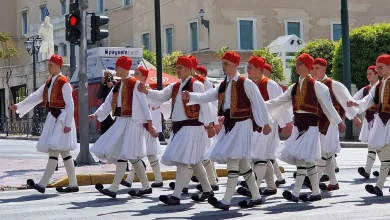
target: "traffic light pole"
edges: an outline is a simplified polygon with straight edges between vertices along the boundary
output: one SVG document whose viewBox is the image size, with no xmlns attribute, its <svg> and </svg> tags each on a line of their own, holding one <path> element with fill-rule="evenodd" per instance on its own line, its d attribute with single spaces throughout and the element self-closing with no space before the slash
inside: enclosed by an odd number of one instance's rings
<svg viewBox="0 0 390 220">
<path fill-rule="evenodd" d="M 162 58 L 161 39 L 161 28 L 160 9 L 160 0 L 154 0 L 155 16 L 156 44 L 156 55 L 157 75 L 157 88 L 158 90 L 162 90 Z"/>
<path fill-rule="evenodd" d="M 343 83 L 348 90 L 350 93 L 351 91 L 351 69 L 350 48 L 349 27 L 348 4 L 347 0 L 341 0 L 341 14 L 342 36 L 342 47 L 343 75 Z M 345 138 L 347 140 L 352 140 L 353 138 L 353 132 L 352 121 L 348 119 L 345 120 L 346 125 Z"/>
<path fill-rule="evenodd" d="M 78 96 L 79 102 L 79 117 L 81 120 L 88 120 L 89 111 L 88 107 L 88 87 L 87 64 L 87 24 L 86 20 L 87 16 L 88 0 L 79 0 L 80 11 L 81 25 L 81 33 L 79 53 L 79 62 L 80 66 L 79 71 L 79 91 Z M 80 143 L 80 152 L 76 160 L 76 163 L 82 165 L 87 165 L 95 163 L 94 159 L 90 153 L 89 148 L 89 123 L 79 123 Z"/>
</svg>

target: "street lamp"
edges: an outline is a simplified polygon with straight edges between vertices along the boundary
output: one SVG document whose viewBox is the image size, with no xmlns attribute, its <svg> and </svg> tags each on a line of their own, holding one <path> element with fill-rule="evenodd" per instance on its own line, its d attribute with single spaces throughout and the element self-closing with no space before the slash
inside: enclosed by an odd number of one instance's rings
<svg viewBox="0 0 390 220">
<path fill-rule="evenodd" d="M 36 83 L 36 57 L 38 53 L 42 43 L 42 39 L 37 35 L 29 38 L 24 42 L 25 47 L 27 51 L 33 58 L 33 88 L 35 92 L 37 88 Z M 40 131 L 38 127 L 38 122 L 39 114 L 37 108 L 38 107 L 34 107 L 33 124 L 33 128 L 32 135 L 38 136 L 40 133 Z"/>
<path fill-rule="evenodd" d="M 201 23 L 204 27 L 208 29 L 208 49 L 210 49 L 210 33 L 209 20 L 205 20 L 204 17 L 205 12 L 204 11 L 202 8 L 199 12 L 200 17 L 201 19 Z"/>
</svg>

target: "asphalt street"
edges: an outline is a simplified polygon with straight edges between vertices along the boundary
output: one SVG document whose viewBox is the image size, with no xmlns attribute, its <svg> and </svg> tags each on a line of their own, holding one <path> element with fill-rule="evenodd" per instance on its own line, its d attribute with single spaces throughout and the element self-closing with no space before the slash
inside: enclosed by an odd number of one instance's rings
<svg viewBox="0 0 390 220">
<path fill-rule="evenodd" d="M 260 219 L 269 220 L 273 219 L 308 220 L 336 220 L 359 219 L 363 220 L 390 219 L 390 211 L 389 206 L 390 198 L 389 188 L 383 189 L 384 197 L 374 197 L 365 192 L 364 185 L 368 183 L 374 183 L 376 179 L 364 180 L 360 179 L 356 170 L 344 169 L 338 175 L 340 183 L 340 190 L 329 193 L 323 193 L 323 200 L 313 203 L 291 203 L 284 200 L 281 195 L 284 189 L 292 189 L 293 180 L 290 173 L 284 174 L 288 177 L 286 186 L 279 189 L 276 196 L 269 197 L 264 205 L 252 209 L 242 210 L 237 205 L 243 197 L 236 195 L 232 201 L 232 208 L 228 211 L 221 211 L 215 209 L 207 203 L 193 203 L 188 196 L 183 196 L 181 206 L 167 206 L 160 203 L 158 199 L 159 195 L 172 193 L 167 187 L 169 181 L 164 182 L 166 187 L 154 190 L 152 195 L 142 198 L 129 198 L 128 189 L 121 188 L 118 193 L 117 199 L 112 199 L 99 194 L 93 186 L 81 187 L 80 193 L 60 195 L 56 193 L 54 189 L 48 189 L 45 195 L 32 190 L 25 190 L 0 192 L 0 220 L 24 219 L 22 220 L 68 219 L 80 220 L 121 219 L 199 219 L 203 220 L 214 219 Z M 217 198 L 221 199 L 225 190 L 226 178 L 221 178 L 220 184 L 222 188 L 216 194 Z M 138 189 L 141 185 L 137 183 L 133 186 Z M 196 193 L 196 189 L 190 189 L 190 193 Z M 302 192 L 310 192 L 307 188 Z M 196 185 L 192 184 L 192 188 Z"/>
</svg>

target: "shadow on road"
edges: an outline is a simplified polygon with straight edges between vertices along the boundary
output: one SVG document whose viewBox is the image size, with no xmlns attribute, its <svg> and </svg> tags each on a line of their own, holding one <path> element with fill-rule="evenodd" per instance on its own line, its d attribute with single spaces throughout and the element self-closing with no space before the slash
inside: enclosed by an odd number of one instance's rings
<svg viewBox="0 0 390 220">
<path fill-rule="evenodd" d="M 356 178 L 348 181 L 346 180 L 340 180 L 337 182 L 344 183 L 348 183 L 352 185 L 358 185 L 371 183 L 375 183 L 377 182 L 377 178 L 364 179 L 364 178 Z"/>
<path fill-rule="evenodd" d="M 35 201 L 42 200 L 56 197 L 60 196 L 57 194 L 35 194 L 31 195 L 23 196 L 17 198 L 7 199 L 1 199 L 0 197 L 0 203 L 9 203 L 18 202 Z"/>
<path fill-rule="evenodd" d="M 90 201 L 82 202 L 70 202 L 69 204 L 75 205 L 73 206 L 75 207 L 70 207 L 66 209 L 81 209 L 88 208 L 105 207 L 121 205 L 126 203 L 130 204 L 134 202 L 127 202 L 131 199 L 124 198 L 120 198 L 114 199 L 110 198 L 106 197 L 108 198 L 98 198 L 94 200 Z M 63 204 L 61 205 L 66 205 L 64 204 Z"/>
</svg>

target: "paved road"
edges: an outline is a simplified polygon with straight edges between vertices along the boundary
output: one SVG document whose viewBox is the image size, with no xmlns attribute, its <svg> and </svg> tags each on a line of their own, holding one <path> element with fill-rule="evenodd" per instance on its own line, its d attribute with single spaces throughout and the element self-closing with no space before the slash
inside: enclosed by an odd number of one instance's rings
<svg viewBox="0 0 390 220">
<path fill-rule="evenodd" d="M 323 192 L 324 199 L 318 202 L 293 204 L 286 201 L 282 198 L 281 193 L 285 188 L 280 189 L 277 195 L 269 198 L 263 206 L 248 210 L 240 210 L 236 204 L 243 198 L 236 195 L 233 201 L 234 206 L 227 212 L 214 209 L 207 203 L 195 204 L 186 197 L 182 202 L 182 206 L 164 206 L 157 201 L 159 195 L 172 193 L 166 188 L 158 189 L 149 197 L 138 199 L 131 199 L 127 194 L 128 189 L 121 189 L 116 200 L 98 194 L 92 186 L 86 187 L 81 187 L 81 192 L 67 195 L 58 195 L 53 189 L 49 189 L 46 194 L 42 195 L 32 190 L 25 190 L 0 192 L 0 219 L 4 220 L 21 219 L 25 220 L 66 219 L 82 220 L 119 219 L 197 219 L 205 220 L 212 219 L 262 219 L 266 220 L 275 219 L 323 220 L 356 219 L 366 220 L 383 219 L 390 219 L 390 213 L 389 204 L 390 200 L 388 188 L 384 189 L 385 197 L 372 197 L 364 191 L 364 184 L 374 182 L 374 179 L 366 181 L 357 178 L 356 170 L 342 170 L 339 176 L 341 190 L 329 194 Z M 221 191 L 225 190 L 226 178 L 221 178 Z M 287 187 L 291 189 L 292 178 L 289 177 Z M 220 190 L 215 197 L 222 198 L 223 194 Z M 137 182 L 135 188 L 141 187 Z M 306 188 L 303 192 L 309 192 Z"/>
</svg>

